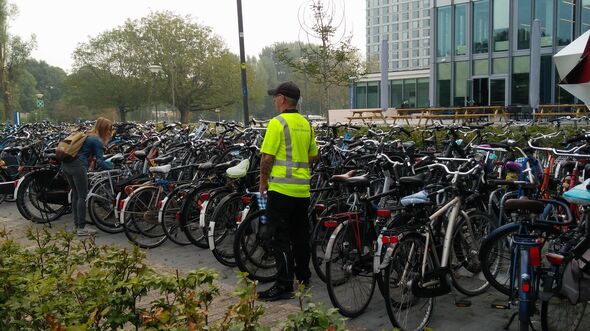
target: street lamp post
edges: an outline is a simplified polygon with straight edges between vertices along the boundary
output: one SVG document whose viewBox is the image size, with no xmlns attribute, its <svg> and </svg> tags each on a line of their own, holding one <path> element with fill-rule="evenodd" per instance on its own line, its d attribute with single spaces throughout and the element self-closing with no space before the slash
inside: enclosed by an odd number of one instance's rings
<svg viewBox="0 0 590 331">
<path fill-rule="evenodd" d="M 148 67 L 150 71 L 154 76 L 162 72 L 163 71 L 161 66 L 153 64 Z M 156 122 L 158 122 L 159 116 L 158 118 L 157 102 L 156 104 Z M 152 94 L 153 92 L 153 87 L 152 89 Z M 154 80 L 155 82 L 155 77 Z"/>
</svg>

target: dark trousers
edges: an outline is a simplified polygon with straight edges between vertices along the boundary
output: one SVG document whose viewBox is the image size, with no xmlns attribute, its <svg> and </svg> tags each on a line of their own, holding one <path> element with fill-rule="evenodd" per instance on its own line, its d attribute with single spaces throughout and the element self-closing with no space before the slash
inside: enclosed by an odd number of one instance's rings
<svg viewBox="0 0 590 331">
<path fill-rule="evenodd" d="M 273 249 L 275 258 L 277 262 L 278 271 L 277 284 L 288 287 L 292 287 L 294 275 L 300 281 L 308 280 L 311 276 L 311 272 L 309 267 L 310 257 L 310 236 L 308 214 L 309 198 L 297 198 L 284 195 L 273 191 L 269 191 L 267 207 L 268 219 L 267 225 L 268 231 L 271 236 L 270 244 Z"/>
<path fill-rule="evenodd" d="M 84 228 L 86 223 L 86 199 L 88 192 L 88 179 L 87 170 L 84 164 L 79 160 L 77 159 L 68 163 L 62 163 L 62 167 L 64 175 L 68 182 L 71 188 L 71 204 L 74 217 L 74 221 L 76 228 Z"/>
</svg>

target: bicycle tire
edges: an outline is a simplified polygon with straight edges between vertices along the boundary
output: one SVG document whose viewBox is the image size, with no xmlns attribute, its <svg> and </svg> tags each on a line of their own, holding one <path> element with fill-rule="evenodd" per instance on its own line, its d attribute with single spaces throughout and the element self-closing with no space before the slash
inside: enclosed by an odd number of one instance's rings
<svg viewBox="0 0 590 331">
<path fill-rule="evenodd" d="M 587 306 L 587 302 L 579 302 L 573 306 L 569 301 L 569 300 L 558 295 L 554 295 L 549 301 L 542 301 L 541 308 L 541 325 L 543 331 L 574 331 L 578 329 L 584 317 Z M 558 323 L 564 320 L 564 324 Z M 551 319 L 547 317 L 551 315 Z"/>
<path fill-rule="evenodd" d="M 221 264 L 230 267 L 236 267 L 236 261 L 233 246 L 234 241 L 239 222 L 241 222 L 242 212 L 244 208 L 244 204 L 242 200 L 242 194 L 234 193 L 225 196 L 219 203 L 213 214 L 210 224 L 209 239 L 209 245 L 213 255 Z"/>
<path fill-rule="evenodd" d="M 204 191 L 217 187 L 215 185 L 201 184 L 193 189 L 187 196 L 182 203 L 180 219 L 181 219 L 181 228 L 184 232 L 186 236 L 192 244 L 199 248 L 206 249 L 209 247 L 207 238 L 200 226 L 200 215 L 202 203 L 200 199 L 200 194 Z"/>
<path fill-rule="evenodd" d="M 421 235 L 409 233 L 405 235 L 395 246 L 388 264 L 383 272 L 383 294 L 389 319 L 394 327 L 409 331 L 413 331 L 424 330 L 428 324 L 434 310 L 435 298 L 422 298 L 414 296 L 411 289 L 411 282 L 419 281 L 425 250 L 425 240 Z M 433 262 L 430 254 L 427 259 L 427 271 L 434 268 Z M 401 279 L 402 275 L 407 278 Z"/>
<path fill-rule="evenodd" d="M 259 210 L 252 213 L 243 220 L 237 230 L 234 242 L 234 254 L 236 261 L 236 265 L 240 271 L 248 273 L 248 278 L 262 282 L 270 282 L 275 280 L 278 272 L 275 259 L 270 250 L 259 236 L 260 217 L 266 215 L 266 210 Z"/>
<path fill-rule="evenodd" d="M 130 194 L 126 203 L 122 211 L 122 217 L 124 220 L 124 232 L 127 238 L 139 247 L 148 249 L 157 247 L 164 243 L 167 238 L 162 228 L 157 219 L 158 210 L 156 207 L 159 194 L 159 188 L 154 186 L 146 186 L 137 189 Z"/>
<path fill-rule="evenodd" d="M 354 227 L 348 225 L 352 222 L 349 220 L 343 222 L 336 228 L 332 234 L 326 250 L 326 282 L 330 299 L 332 303 L 339 311 L 344 316 L 351 318 L 360 316 L 367 308 L 372 298 L 375 289 L 376 279 L 373 269 L 373 254 L 370 253 L 373 247 L 368 247 L 365 245 L 361 248 L 363 252 L 358 252 L 358 248 L 354 248 L 356 240 Z M 364 292 L 353 289 L 351 284 L 356 282 L 362 285 L 367 285 Z M 346 294 L 352 294 L 350 301 L 345 298 Z M 361 279 L 368 279 L 368 282 L 361 284 Z M 365 253 L 365 248 L 369 248 L 369 253 Z M 369 254 L 371 258 L 366 258 Z"/>
<path fill-rule="evenodd" d="M 494 230 L 483 241 L 480 250 L 480 261 L 482 268 L 482 272 L 492 287 L 504 294 L 508 296 L 515 295 L 515 293 L 511 293 L 509 286 L 510 276 L 508 275 L 510 268 L 511 255 L 510 248 L 506 246 L 508 237 L 515 233 L 517 233 L 520 227 L 520 223 L 508 223 Z M 553 227 L 538 223 L 529 225 L 530 232 L 535 232 L 557 234 L 558 230 Z M 491 258 L 491 254 L 496 252 L 500 254 L 508 254 L 508 256 L 500 257 L 500 261 L 494 261 L 498 258 Z M 501 266 L 502 260 L 508 261 L 508 265 Z M 501 271 L 504 267 L 508 270 Z"/>
<path fill-rule="evenodd" d="M 185 232 L 182 230 L 180 218 L 180 213 L 182 206 L 183 199 L 181 195 L 183 191 L 183 187 L 177 187 L 164 198 L 162 205 L 159 211 L 158 217 L 164 232 L 170 241 L 180 246 L 184 246 L 192 244 L 186 236 Z"/>
<path fill-rule="evenodd" d="M 119 233 L 124 231 L 123 225 L 115 215 L 113 203 L 115 200 L 115 196 L 110 187 L 110 181 L 108 177 L 96 183 L 90 190 L 87 202 L 88 213 L 89 217 L 97 228 L 106 233 Z"/>
<path fill-rule="evenodd" d="M 452 261 L 452 279 L 454 287 L 460 292 L 468 296 L 474 296 L 484 293 L 490 286 L 490 284 L 482 273 L 482 269 L 478 254 L 482 241 L 493 229 L 494 222 L 487 214 L 473 210 L 468 213 L 461 213 L 456 225 L 453 240 L 454 261 Z"/>
<path fill-rule="evenodd" d="M 42 224 L 54 221 L 66 213 L 69 208 L 69 204 L 65 205 L 56 205 L 42 202 L 38 199 L 44 192 L 48 192 L 55 186 L 62 186 L 65 182 L 65 178 L 61 177 L 59 182 L 55 185 L 54 179 L 58 174 L 57 170 L 46 169 L 45 170 L 35 171 L 24 177 L 20 183 L 17 195 L 17 208 L 23 217 L 35 223 Z M 39 214 L 35 214 L 34 208 Z M 30 204 L 30 206 L 27 205 L 27 200 Z"/>
</svg>

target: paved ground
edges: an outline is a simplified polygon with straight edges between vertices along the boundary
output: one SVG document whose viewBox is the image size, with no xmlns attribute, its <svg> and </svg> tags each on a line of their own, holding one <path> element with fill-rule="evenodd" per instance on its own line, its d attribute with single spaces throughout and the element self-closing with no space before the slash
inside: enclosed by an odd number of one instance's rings
<svg viewBox="0 0 590 331">
<path fill-rule="evenodd" d="M 430 325 L 433 330 L 465 331 L 470 330 L 485 331 L 490 330 L 502 330 L 509 317 L 516 310 L 496 310 L 490 308 L 490 304 L 495 301 L 502 301 L 503 297 L 499 295 L 493 290 L 489 290 L 486 294 L 472 299 L 472 306 L 467 308 L 458 308 L 454 306 L 453 299 L 449 296 L 442 297 L 437 299 Z M 218 311 L 212 313 L 213 316 L 221 314 L 228 305 L 232 303 L 231 290 L 236 281 L 235 270 L 225 267 L 218 263 L 209 251 L 190 246 L 182 247 L 169 242 L 159 247 L 146 252 L 151 265 L 158 270 L 173 272 L 177 269 L 181 272 L 188 272 L 194 269 L 202 267 L 214 268 L 220 272 L 220 281 L 224 295 L 217 301 Z M 374 296 L 373 300 L 365 313 L 356 319 L 347 321 L 348 327 L 352 330 L 393 330 L 388 318 L 383 299 L 377 290 Z M 12 230 L 14 237 L 18 238 L 31 223 L 21 217 L 13 203 L 2 203 L 0 207 L 0 226 L 5 226 L 8 230 Z M 277 329 L 289 314 L 298 310 L 298 302 L 294 299 L 278 303 L 264 304 L 267 311 L 263 320 L 265 324 Z M 123 247 L 130 247 L 124 234 L 107 234 L 99 231 L 96 241 L 100 244 L 113 244 Z M 325 285 L 315 275 L 312 280 L 313 292 L 313 301 L 324 303 L 331 306 Z M 71 215 L 67 215 L 53 223 L 54 228 L 69 228 L 73 222 Z M 510 330 L 518 330 L 517 324 L 513 324 Z M 261 290 L 269 285 L 260 285 Z M 540 324 L 536 328 L 540 330 Z"/>
</svg>

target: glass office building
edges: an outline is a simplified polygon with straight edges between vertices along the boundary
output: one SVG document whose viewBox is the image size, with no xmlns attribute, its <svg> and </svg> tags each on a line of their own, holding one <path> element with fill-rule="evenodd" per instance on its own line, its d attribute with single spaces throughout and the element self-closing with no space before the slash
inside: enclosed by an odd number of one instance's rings
<svg viewBox="0 0 590 331">
<path fill-rule="evenodd" d="M 432 15 L 431 36 L 432 34 L 431 77 L 431 98 L 434 106 L 495 105 L 529 105 L 529 86 L 531 29 L 533 19 L 539 19 L 541 26 L 540 97 L 541 104 L 559 104 L 572 103 L 576 101 L 571 95 L 558 86 L 558 77 L 552 56 L 590 27 L 590 0 L 432 0 Z"/>
<path fill-rule="evenodd" d="M 367 60 L 379 64 L 381 43 L 383 39 L 389 41 L 389 71 L 399 71 L 429 68 L 430 62 L 430 36 L 431 32 L 430 25 L 431 0 L 367 0 L 366 50 Z"/>
</svg>

